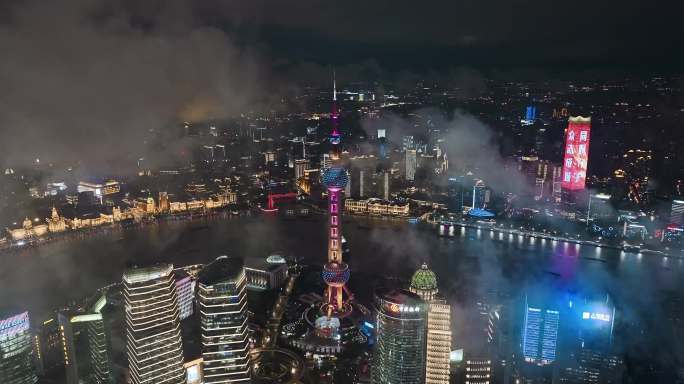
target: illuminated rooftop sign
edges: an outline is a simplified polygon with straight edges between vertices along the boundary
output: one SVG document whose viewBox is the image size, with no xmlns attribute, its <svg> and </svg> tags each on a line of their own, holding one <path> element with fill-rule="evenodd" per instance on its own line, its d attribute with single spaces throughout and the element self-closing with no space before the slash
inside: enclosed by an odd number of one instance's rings
<svg viewBox="0 0 684 384">
<path fill-rule="evenodd" d="M 598 320 L 606 322 L 610 322 L 610 315 L 608 314 L 596 312 L 583 312 L 582 315 L 582 319 L 585 320 Z"/>
</svg>

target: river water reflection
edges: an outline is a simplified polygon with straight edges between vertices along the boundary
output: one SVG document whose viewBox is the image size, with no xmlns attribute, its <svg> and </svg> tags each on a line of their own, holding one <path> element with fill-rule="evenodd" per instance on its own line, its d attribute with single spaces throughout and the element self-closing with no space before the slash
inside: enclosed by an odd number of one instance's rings
<svg viewBox="0 0 684 384">
<path fill-rule="evenodd" d="M 550 280 L 570 290 L 579 289 L 610 293 L 618 305 L 620 314 L 641 329 L 673 329 L 668 319 L 673 317 L 672 311 L 679 311 L 678 305 L 672 306 L 668 300 L 679 302 L 684 290 L 684 262 L 680 259 L 629 253 L 616 250 L 472 229 L 456 230 L 453 237 L 439 237 L 434 227 L 379 219 L 345 218 L 343 232 L 350 245 L 351 287 L 361 301 L 369 300 L 377 276 L 395 276 L 408 280 L 412 272 L 425 260 L 437 274 L 441 292 L 455 304 L 466 302 L 492 289 L 503 291 L 512 297 L 520 294 L 523 287 Z M 28 309 L 38 320 L 48 311 L 92 292 L 99 287 L 118 281 L 127 265 L 163 261 L 181 265 L 207 262 L 222 254 L 240 255 L 245 258 L 261 258 L 273 253 L 301 257 L 306 263 L 322 264 L 326 256 L 325 219 L 315 216 L 307 219 L 288 220 L 275 217 L 247 217 L 165 222 L 140 228 L 114 231 L 83 239 L 57 242 L 19 252 L 0 255 L 0 309 Z"/>
</svg>

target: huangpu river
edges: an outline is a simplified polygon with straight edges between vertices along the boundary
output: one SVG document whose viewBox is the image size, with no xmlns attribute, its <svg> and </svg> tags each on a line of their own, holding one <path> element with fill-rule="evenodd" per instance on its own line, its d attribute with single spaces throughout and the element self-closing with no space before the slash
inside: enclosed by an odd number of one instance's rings
<svg viewBox="0 0 684 384">
<path fill-rule="evenodd" d="M 493 290 L 515 298 L 527 288 L 549 283 L 569 290 L 587 290 L 610 295 L 618 305 L 618 322 L 628 325 L 632 333 L 639 335 L 638 348 L 669 348 L 672 355 L 679 354 L 680 346 L 676 345 L 677 323 L 684 298 L 684 260 L 512 235 L 484 230 L 457 228 L 453 237 L 439 237 L 434 226 L 373 218 L 345 217 L 342 229 L 350 248 L 349 261 L 352 273 L 350 286 L 359 300 L 369 302 L 373 285 L 388 276 L 407 281 L 415 269 L 425 262 L 437 273 L 440 292 L 456 306 Z M 246 259 L 263 258 L 271 254 L 299 257 L 306 264 L 323 264 L 326 257 L 325 218 L 321 216 L 293 219 L 265 216 L 225 218 L 201 218 L 188 221 L 166 221 L 138 228 L 114 230 L 88 237 L 54 242 L 16 252 L 0 254 L 0 310 L 28 310 L 35 321 L 39 321 L 52 310 L 90 294 L 100 287 L 120 281 L 123 272 L 128 265 L 169 262 L 177 266 L 208 262 L 221 255 L 239 255 Z"/>
</svg>

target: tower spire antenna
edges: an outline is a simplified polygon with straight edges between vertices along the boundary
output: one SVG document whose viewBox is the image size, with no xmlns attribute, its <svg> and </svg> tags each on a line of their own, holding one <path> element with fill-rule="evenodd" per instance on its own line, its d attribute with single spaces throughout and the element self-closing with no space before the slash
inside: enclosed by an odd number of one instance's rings
<svg viewBox="0 0 684 384">
<path fill-rule="evenodd" d="M 336 95 L 337 95 L 336 90 L 336 76 L 335 69 L 333 69 L 333 101 L 335 101 L 337 100 Z"/>
</svg>

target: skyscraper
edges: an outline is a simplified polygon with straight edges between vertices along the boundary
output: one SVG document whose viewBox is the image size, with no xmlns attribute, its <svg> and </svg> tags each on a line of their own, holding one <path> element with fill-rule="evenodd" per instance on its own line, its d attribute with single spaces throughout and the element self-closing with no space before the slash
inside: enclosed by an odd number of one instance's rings
<svg viewBox="0 0 684 384">
<path fill-rule="evenodd" d="M 29 328 L 30 327 L 28 311 L 0 320 L 0 378 L 3 384 L 35 384 L 38 380 L 33 365 L 33 357 L 32 340 Z"/>
<path fill-rule="evenodd" d="M 221 256 L 204 268 L 198 278 L 198 302 L 200 314 L 204 383 L 245 383 L 250 381 L 251 361 L 250 363 L 247 317 L 246 277 L 242 259 L 235 257 Z"/>
<path fill-rule="evenodd" d="M 473 187 L 472 202 L 472 209 L 484 209 L 489 201 L 489 192 L 486 188 L 484 181 L 480 180 L 477 180 Z"/>
<path fill-rule="evenodd" d="M 445 384 L 449 382 L 450 373 L 451 331 L 450 321 L 451 307 L 446 301 L 437 297 L 438 289 L 436 275 L 424 263 L 413 275 L 411 280 L 410 291 L 415 293 L 427 302 L 428 310 L 427 319 L 426 352 L 425 384 Z"/>
<path fill-rule="evenodd" d="M 558 308 L 554 306 L 545 305 L 545 303 L 530 301 L 527 295 L 525 297 L 525 314 L 523 326 L 522 345 L 524 361 L 539 365 L 547 365 L 553 363 L 556 359 L 559 323 L 560 319 L 560 313 Z"/>
<path fill-rule="evenodd" d="M 296 181 L 305 176 L 305 170 L 309 168 L 309 161 L 306 159 L 299 159 L 295 160 L 294 165 L 295 181 Z"/>
<path fill-rule="evenodd" d="M 90 361 L 89 362 L 92 382 L 98 384 L 104 384 L 111 383 L 111 370 L 108 337 L 101 311 L 106 302 L 106 298 L 103 294 L 92 308 L 92 312 L 100 316 L 94 316 L 92 321 L 87 321 L 88 344 Z"/>
<path fill-rule="evenodd" d="M 180 327 L 179 313 L 173 268 L 172 264 L 160 264 L 152 267 L 128 269 L 123 276 L 126 328 L 126 345 L 130 374 L 130 379 L 133 384 L 155 384 L 159 383 L 178 384 L 185 384 L 185 370 L 183 366 L 183 356 Z"/>
<path fill-rule="evenodd" d="M 412 181 L 415 179 L 415 175 L 417 166 L 417 157 L 416 150 L 408 149 L 405 153 L 405 176 L 406 180 Z"/>
<path fill-rule="evenodd" d="M 590 139 L 590 132 L 591 118 L 577 117 L 569 117 L 569 124 L 566 133 L 563 165 L 562 188 L 569 191 L 583 190 L 585 185 Z"/>
<path fill-rule="evenodd" d="M 591 298 L 587 297 L 573 300 L 573 304 L 568 311 L 571 329 L 566 337 L 568 354 L 565 358 L 563 373 L 564 381 L 570 383 L 618 383 L 620 358 L 615 355 L 612 350 L 613 333 L 616 310 L 609 295 L 602 298 Z"/>
<path fill-rule="evenodd" d="M 189 317 L 194 313 L 194 309 L 193 305 L 194 301 L 194 295 L 195 283 L 190 275 L 184 269 L 175 270 L 176 280 L 176 292 L 178 300 L 179 314 L 179 319 L 183 320 Z"/>
<path fill-rule="evenodd" d="M 390 196 L 390 182 L 389 178 L 390 174 L 389 171 L 384 171 L 383 174 L 383 199 L 385 200 L 389 200 Z"/>
<path fill-rule="evenodd" d="M 456 177 L 450 177 L 448 180 L 447 192 L 448 196 L 448 202 L 447 204 L 449 211 L 461 214 L 463 212 L 464 198 L 464 176 L 458 176 Z"/>
<path fill-rule="evenodd" d="M 58 313 L 57 317 L 64 356 L 67 384 L 78 384 L 84 382 L 96 384 L 107 384 L 112 382 L 110 373 L 109 346 L 102 310 L 107 302 L 106 297 L 103 293 L 87 312 L 75 314 Z"/>
<path fill-rule="evenodd" d="M 426 304 L 417 294 L 404 290 L 383 290 L 376 292 L 375 298 L 377 343 L 376 341 L 371 370 L 371 383 L 376 384 L 421 384 L 425 382 L 426 342 Z"/>
</svg>

